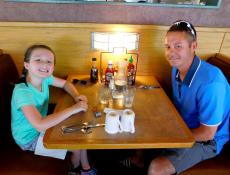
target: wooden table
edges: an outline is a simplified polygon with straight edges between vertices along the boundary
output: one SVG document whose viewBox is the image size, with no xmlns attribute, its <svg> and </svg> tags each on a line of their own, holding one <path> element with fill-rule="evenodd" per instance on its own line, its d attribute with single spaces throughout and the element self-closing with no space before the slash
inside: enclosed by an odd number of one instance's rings
<svg viewBox="0 0 230 175">
<path fill-rule="evenodd" d="M 93 128 L 93 132 L 90 134 L 84 134 L 80 132 L 76 132 L 68 134 L 63 134 L 61 130 L 61 126 L 66 126 L 77 123 L 80 123 L 94 119 L 93 107 L 97 106 L 97 108 L 102 110 L 105 106 L 101 105 L 98 101 L 98 89 L 101 83 L 92 84 L 88 81 L 86 85 L 83 85 L 79 82 L 75 85 L 80 93 L 86 95 L 88 99 L 89 108 L 87 112 L 82 112 L 74 115 L 56 126 L 49 129 L 45 132 L 44 143 L 45 147 L 59 149 L 124 149 L 147 148 L 175 148 L 190 147 L 194 144 L 194 139 L 190 131 L 187 127 L 162 88 L 148 89 L 141 89 L 137 88 L 133 106 L 132 108 L 136 115 L 135 122 L 135 126 L 136 132 L 133 134 L 129 133 L 107 134 L 102 127 L 98 128 Z M 138 76 L 136 82 L 136 86 L 143 84 L 160 86 L 156 79 L 151 76 Z M 73 104 L 74 102 L 70 96 L 66 94 L 60 100 L 55 108 L 55 112 L 59 111 Z M 67 77 L 70 81 L 75 78 L 83 80 L 88 80 L 88 76 L 73 76 L 75 75 Z M 102 117 L 96 119 L 97 123 L 104 123 L 105 118 L 105 114 L 103 113 Z"/>
</svg>

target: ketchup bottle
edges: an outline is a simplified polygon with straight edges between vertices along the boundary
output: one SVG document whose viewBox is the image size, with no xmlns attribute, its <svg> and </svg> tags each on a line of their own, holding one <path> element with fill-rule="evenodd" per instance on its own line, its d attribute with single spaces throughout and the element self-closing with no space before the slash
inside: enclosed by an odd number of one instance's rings
<svg viewBox="0 0 230 175">
<path fill-rule="evenodd" d="M 105 85 L 109 85 L 110 81 L 114 75 L 114 71 L 112 62 L 111 59 L 108 63 L 108 66 L 105 71 Z"/>
</svg>

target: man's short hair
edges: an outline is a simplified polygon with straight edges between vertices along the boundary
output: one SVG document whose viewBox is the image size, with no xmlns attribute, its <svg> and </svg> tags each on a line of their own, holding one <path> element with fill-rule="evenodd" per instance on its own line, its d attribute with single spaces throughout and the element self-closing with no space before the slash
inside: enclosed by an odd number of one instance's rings
<svg viewBox="0 0 230 175">
<path fill-rule="evenodd" d="M 172 32 L 184 32 L 189 35 L 192 39 L 192 41 L 196 41 L 197 40 L 197 36 L 196 31 L 193 25 L 190 23 L 184 20 L 179 20 L 175 22 L 170 26 L 170 27 L 167 33 Z"/>
</svg>

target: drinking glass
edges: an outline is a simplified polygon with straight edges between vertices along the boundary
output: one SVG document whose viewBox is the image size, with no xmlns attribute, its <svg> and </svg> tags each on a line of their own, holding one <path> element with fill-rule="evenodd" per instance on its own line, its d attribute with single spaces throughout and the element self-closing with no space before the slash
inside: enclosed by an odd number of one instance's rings
<svg viewBox="0 0 230 175">
<path fill-rule="evenodd" d="M 132 86 L 128 87 L 124 93 L 124 106 L 129 108 L 132 107 L 133 103 L 136 90 L 136 88 Z"/>
<path fill-rule="evenodd" d="M 105 86 L 101 86 L 99 90 L 99 102 L 102 104 L 108 104 L 111 99 L 112 99 L 112 95 L 111 92 L 109 88 Z"/>
</svg>

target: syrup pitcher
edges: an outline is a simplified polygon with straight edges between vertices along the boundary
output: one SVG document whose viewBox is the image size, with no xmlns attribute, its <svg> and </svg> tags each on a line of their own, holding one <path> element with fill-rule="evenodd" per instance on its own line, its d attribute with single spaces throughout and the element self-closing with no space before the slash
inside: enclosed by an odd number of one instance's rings
<svg viewBox="0 0 230 175">
<path fill-rule="evenodd" d="M 111 111 L 106 114 L 105 125 L 105 131 L 110 134 L 115 134 L 119 132 L 119 133 L 123 131 L 123 129 L 121 123 L 119 119 L 119 115 L 118 112 L 114 111 Z"/>
<path fill-rule="evenodd" d="M 121 118 L 121 123 L 123 130 L 124 131 L 126 132 L 135 133 L 135 128 L 134 124 L 135 118 L 135 114 L 132 110 L 128 109 L 127 109 L 123 111 Z"/>
</svg>

